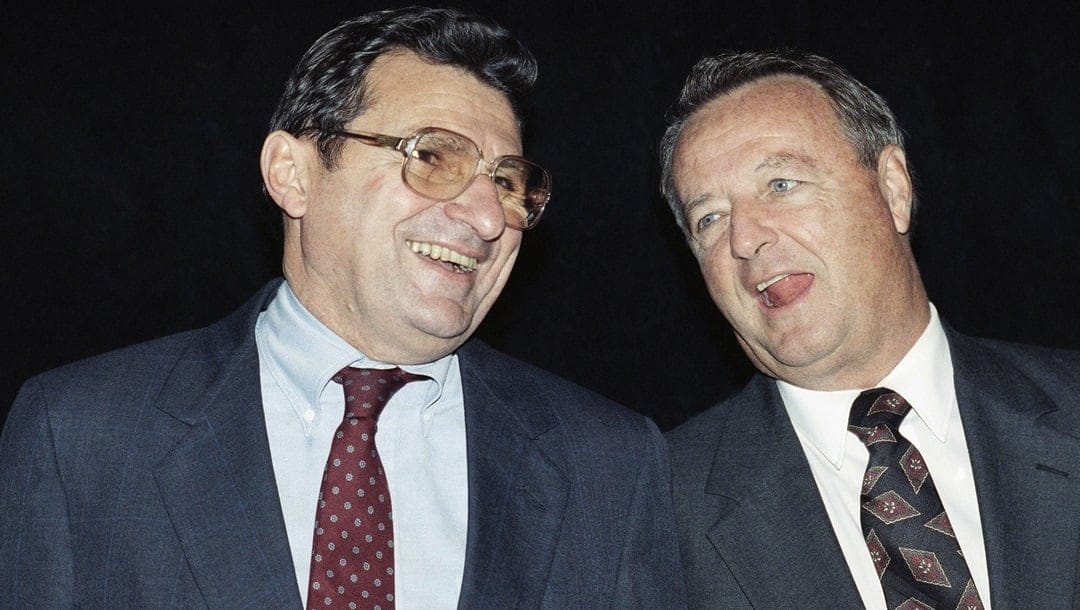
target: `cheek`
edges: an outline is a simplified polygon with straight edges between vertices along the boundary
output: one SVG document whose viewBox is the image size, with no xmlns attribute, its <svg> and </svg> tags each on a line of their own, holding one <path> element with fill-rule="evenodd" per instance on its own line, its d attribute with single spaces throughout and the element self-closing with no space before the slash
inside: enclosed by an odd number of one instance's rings
<svg viewBox="0 0 1080 610">
<path fill-rule="evenodd" d="M 503 241 L 500 245 L 500 251 L 496 261 L 491 270 L 493 288 L 499 289 L 507 280 L 511 272 L 517 257 L 519 251 L 520 241 L 520 236 L 511 241 L 508 239 Z"/>
<path fill-rule="evenodd" d="M 364 174 L 348 173 L 339 170 L 333 183 L 332 190 L 324 193 L 340 205 L 342 217 L 354 217 L 361 214 L 388 214 L 398 207 L 403 194 L 399 191 L 407 188 L 402 184 L 398 190 L 400 179 L 395 176 L 388 176 L 383 172 L 369 172 Z"/>
<path fill-rule="evenodd" d="M 890 215 L 885 211 L 876 207 L 864 209 L 862 214 L 856 215 L 849 214 L 845 217 L 849 220 L 830 233 L 837 236 L 834 245 L 834 250 L 843 257 L 842 261 L 854 268 L 874 268 L 880 265 L 882 260 L 890 258 L 894 253 L 890 245 L 895 235 Z"/>
<path fill-rule="evenodd" d="M 699 259 L 699 265 L 702 275 L 710 294 L 718 305 L 731 302 L 740 288 L 737 271 L 729 258 L 713 253 L 705 253 L 704 257 Z"/>
<path fill-rule="evenodd" d="M 400 183 L 402 189 L 406 189 L 399 176 L 392 176 L 392 180 L 382 173 L 372 173 L 362 182 L 357 182 L 356 194 L 361 197 L 365 196 L 378 197 L 379 199 L 394 198 L 393 188 Z"/>
<path fill-rule="evenodd" d="M 474 284 L 469 296 L 466 307 L 472 310 L 472 328 L 477 327 L 485 317 L 501 293 L 511 273 L 518 251 L 516 247 L 501 250 L 497 259 L 491 266 L 484 277 Z"/>
<path fill-rule="evenodd" d="M 703 276 L 711 283 L 732 277 L 734 270 L 734 262 L 728 250 L 717 246 L 708 247 L 702 246 L 693 250 Z"/>
</svg>

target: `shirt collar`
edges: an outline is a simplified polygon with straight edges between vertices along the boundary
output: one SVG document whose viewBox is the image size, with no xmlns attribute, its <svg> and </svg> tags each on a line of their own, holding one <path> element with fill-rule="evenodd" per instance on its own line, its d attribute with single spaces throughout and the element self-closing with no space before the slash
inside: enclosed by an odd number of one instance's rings
<svg viewBox="0 0 1080 610">
<path fill-rule="evenodd" d="M 306 309 L 286 282 L 282 282 L 273 300 L 260 318 L 256 331 L 259 335 L 260 347 L 265 346 L 267 352 L 264 361 L 284 391 L 295 404 L 319 405 L 321 394 L 338 371 L 347 366 L 366 368 L 391 368 L 398 365 L 373 360 L 335 334 Z M 437 385 L 436 396 L 441 392 L 454 356 L 451 354 L 432 362 L 418 365 L 399 365 L 405 371 L 430 377 Z"/>
<path fill-rule="evenodd" d="M 901 394 L 911 405 L 914 412 L 940 441 L 946 440 L 951 411 L 957 408 L 953 380 L 953 369 L 946 336 L 935 307 L 930 303 L 930 320 L 928 326 L 901 360 L 875 387 L 887 387 Z M 798 433 L 839 469 L 843 461 L 845 443 L 853 436 L 847 433 L 850 408 L 854 400 L 864 388 L 835 391 L 816 391 L 798 387 L 777 379 L 777 385 L 792 423 Z"/>
</svg>

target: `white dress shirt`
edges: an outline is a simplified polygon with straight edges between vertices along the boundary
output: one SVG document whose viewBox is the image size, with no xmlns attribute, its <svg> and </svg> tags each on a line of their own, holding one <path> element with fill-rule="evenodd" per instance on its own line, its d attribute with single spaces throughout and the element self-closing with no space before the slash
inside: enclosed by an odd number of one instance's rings
<svg viewBox="0 0 1080 610">
<path fill-rule="evenodd" d="M 465 423 L 460 373 L 456 354 L 431 363 L 400 368 L 431 378 L 407 384 L 393 396 L 379 417 L 376 441 L 390 490 L 393 515 L 396 608 L 456 608 L 464 567 L 468 506 Z M 306 604 L 316 508 L 323 473 L 335 431 L 344 417 L 344 395 L 341 386 L 330 380 L 343 367 L 391 368 L 395 365 L 373 361 L 338 337 L 305 309 L 285 281 L 256 324 L 263 406 L 275 476 L 301 598 Z"/>
<path fill-rule="evenodd" d="M 975 486 L 953 382 L 953 367 L 946 337 L 935 308 L 930 304 L 930 324 L 902 360 L 874 387 L 887 387 L 901 394 L 913 408 L 901 424 L 900 431 L 922 454 L 964 554 L 984 606 L 990 608 L 989 581 Z M 867 448 L 855 435 L 847 431 L 850 408 L 855 398 L 864 388 L 831 392 L 812 391 L 777 381 L 786 408 L 807 458 L 833 528 L 865 606 L 874 610 L 886 608 L 884 594 L 868 551 L 860 524 L 860 490 L 869 455 Z"/>
</svg>

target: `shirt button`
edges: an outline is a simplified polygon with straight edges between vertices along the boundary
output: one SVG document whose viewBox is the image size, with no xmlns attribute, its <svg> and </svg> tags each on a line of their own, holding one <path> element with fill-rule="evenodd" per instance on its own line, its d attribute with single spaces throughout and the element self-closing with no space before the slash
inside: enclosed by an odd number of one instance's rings
<svg viewBox="0 0 1080 610">
<path fill-rule="evenodd" d="M 313 410 L 309 409 L 304 412 L 303 415 L 304 420 L 309 423 L 313 421 L 315 417 L 315 414 Z"/>
</svg>

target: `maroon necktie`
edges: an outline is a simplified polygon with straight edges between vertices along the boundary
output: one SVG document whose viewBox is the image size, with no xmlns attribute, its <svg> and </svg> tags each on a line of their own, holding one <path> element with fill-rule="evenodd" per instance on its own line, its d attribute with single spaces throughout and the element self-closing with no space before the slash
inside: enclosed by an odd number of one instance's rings
<svg viewBox="0 0 1080 610">
<path fill-rule="evenodd" d="M 881 582 L 889 608 L 906 610 L 923 609 L 979 609 L 983 607 L 943 505 L 920 453 L 899 431 L 900 422 L 910 410 L 910 405 L 898 394 L 886 388 L 878 388 L 860 393 L 852 407 L 848 428 L 867 446 L 870 456 L 861 491 L 861 521 L 864 535 Z"/>
<path fill-rule="evenodd" d="M 344 420 L 336 431 L 324 473 L 317 509 L 307 605 L 308 609 L 394 608 L 394 563 L 391 501 L 384 470 L 375 445 L 377 416 L 394 393 L 408 382 L 424 378 L 396 369 L 362 369 L 346 367 L 332 379 L 343 386 L 345 397 Z"/>
</svg>

